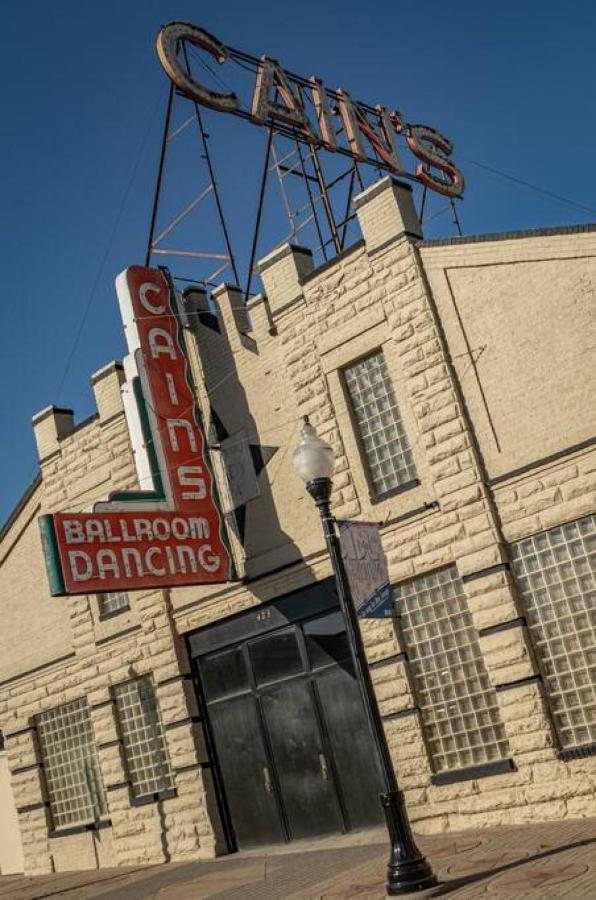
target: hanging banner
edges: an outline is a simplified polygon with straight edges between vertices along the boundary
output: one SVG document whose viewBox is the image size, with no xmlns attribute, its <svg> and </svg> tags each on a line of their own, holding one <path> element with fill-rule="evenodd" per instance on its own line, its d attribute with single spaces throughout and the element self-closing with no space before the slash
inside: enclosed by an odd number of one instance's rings
<svg viewBox="0 0 596 900">
<path fill-rule="evenodd" d="M 387 561 L 382 545 L 378 523 L 343 520 L 337 520 L 339 531 L 341 552 L 348 578 L 353 602 L 359 618 L 386 618 L 392 615 L 392 603 Z"/>
<path fill-rule="evenodd" d="M 227 581 L 232 575 L 232 561 L 187 358 L 178 299 L 166 270 L 134 266 L 125 270 L 115 281 L 130 355 L 125 362 L 125 371 L 132 382 L 134 402 L 124 404 L 138 471 L 151 474 L 151 490 L 112 493 L 107 501 L 96 503 L 91 513 L 60 513 L 41 517 L 40 524 L 52 595 L 112 591 Z"/>
</svg>

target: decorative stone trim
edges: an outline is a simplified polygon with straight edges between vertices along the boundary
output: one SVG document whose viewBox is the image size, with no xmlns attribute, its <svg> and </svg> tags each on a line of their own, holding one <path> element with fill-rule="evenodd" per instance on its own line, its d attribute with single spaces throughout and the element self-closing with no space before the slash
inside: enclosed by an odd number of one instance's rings
<svg viewBox="0 0 596 900">
<path fill-rule="evenodd" d="M 395 664 L 408 661 L 407 652 L 403 651 L 389 657 L 371 662 L 369 665 L 369 669 L 377 670 L 391 664 Z"/>
<path fill-rule="evenodd" d="M 557 752 L 557 757 L 562 760 L 582 759 L 587 757 L 596 755 L 596 742 L 566 749 L 559 749 Z"/>
<path fill-rule="evenodd" d="M 153 794 L 135 798 L 136 797 L 131 797 L 130 804 L 132 807 L 136 807 L 145 805 L 163 800 L 171 799 L 177 797 L 178 793 L 176 788 L 171 788 L 166 790 L 154 793 Z"/>
<path fill-rule="evenodd" d="M 190 716 L 185 718 L 171 723 L 165 724 L 165 730 L 169 731 L 183 726 L 195 724 L 201 722 L 202 720 L 200 716 Z"/>
<path fill-rule="evenodd" d="M 272 319 L 276 319 L 283 314 L 298 304 L 304 302 L 304 298 L 302 294 L 300 294 L 294 298 L 286 303 L 281 305 L 271 312 Z"/>
<path fill-rule="evenodd" d="M 416 706 L 407 709 L 392 713 L 382 716 L 382 722 L 388 722 L 398 720 L 413 715 L 419 714 L 420 710 L 418 706 Z"/>
<path fill-rule="evenodd" d="M 462 781 L 473 780 L 481 778 L 504 773 L 515 770 L 515 766 L 512 759 L 506 759 L 484 764 L 463 769 L 453 770 L 436 773 L 431 774 L 431 783 L 438 786 L 451 784 Z"/>
<path fill-rule="evenodd" d="M 492 574 L 504 571 L 510 571 L 510 564 L 507 562 L 502 562 L 478 571 L 465 574 L 460 576 L 463 583 L 466 583 L 483 577 L 487 577 Z"/>
<path fill-rule="evenodd" d="M 277 252 L 274 251 L 258 263 L 259 274 L 267 270 L 270 266 L 295 253 L 300 253 L 307 256 L 312 257 L 312 250 L 295 244 L 288 243 L 280 248 Z"/>
<path fill-rule="evenodd" d="M 37 769 L 43 770 L 44 766 L 43 762 L 38 762 L 25 766 L 20 767 L 12 770 L 11 775 L 14 776 L 22 774 Z"/>
<path fill-rule="evenodd" d="M 18 730 L 13 732 L 4 732 L 4 736 L 5 740 L 9 740 L 29 733 L 36 733 L 38 728 L 34 725 L 30 725 Z"/>
<path fill-rule="evenodd" d="M 74 434 L 81 430 L 85 429 L 88 425 L 97 420 L 99 420 L 99 413 L 93 413 L 83 420 L 74 426 L 72 430 L 66 435 L 63 437 L 70 437 Z M 49 458 L 45 457 L 44 462 Z M 60 441 L 64 438 L 59 438 Z"/>
<path fill-rule="evenodd" d="M 301 284 L 306 284 L 329 269 L 335 266 L 344 259 L 350 256 L 351 253 L 364 247 L 365 243 L 364 239 L 359 239 L 332 258 L 322 264 L 301 278 Z"/>
<path fill-rule="evenodd" d="M 27 671 L 11 677 L 1 682 L 0 683 L 0 688 L 1 688 L 11 683 L 25 679 L 32 675 L 44 670 L 58 665 L 63 662 L 73 659 L 77 655 L 73 652 L 72 652 L 46 663 L 44 663 Z"/>
<path fill-rule="evenodd" d="M 525 678 L 523 678 L 516 681 L 501 684 L 495 686 L 495 690 L 499 693 L 505 691 L 532 684 L 542 684 L 542 677 L 539 673 Z"/>
<path fill-rule="evenodd" d="M 373 505 L 385 501 L 405 492 L 420 486 L 421 482 L 417 477 L 392 489 L 381 494 L 376 495 L 371 493 L 369 497 L 372 506 Z"/>
<path fill-rule="evenodd" d="M 100 646 L 114 640 L 119 639 L 134 632 L 141 630 L 141 625 L 137 624 L 99 639 L 95 641 L 96 646 Z M 117 612 L 122 612 L 127 611 L 124 609 Z"/>
<path fill-rule="evenodd" d="M 125 411 L 121 410 L 114 413 L 108 417 L 102 420 L 100 419 L 98 423 L 101 429 L 111 424 L 115 421 L 122 418 L 124 416 L 124 412 Z"/>
<path fill-rule="evenodd" d="M 379 523 L 382 528 L 391 526 L 397 524 L 424 513 L 439 509 L 439 505 L 438 501 L 431 501 L 425 503 L 421 506 Z"/>
<path fill-rule="evenodd" d="M 411 241 L 418 242 L 420 238 L 419 234 L 406 230 L 404 230 L 399 233 L 391 237 L 381 244 L 380 245 L 369 250 L 367 248 L 367 256 L 372 257 L 382 252 L 390 247 L 404 238 L 410 239 Z"/>
<path fill-rule="evenodd" d="M 17 813 L 19 815 L 35 811 L 49 808 L 49 802 L 45 801 L 41 801 L 34 803 L 22 806 L 23 807 L 17 807 Z"/>
<path fill-rule="evenodd" d="M 596 444 L 596 436 L 581 442 L 530 463 L 518 468 L 494 477 L 486 482 L 491 486 L 495 485 L 538 468 L 549 464 L 581 450 L 586 449 Z"/>
<path fill-rule="evenodd" d="M 156 683 L 156 687 L 158 688 L 181 681 L 192 681 L 192 673 L 180 673 L 180 674 L 169 677 L 161 681 Z"/>
<path fill-rule="evenodd" d="M 110 698 L 94 705 L 90 705 L 91 711 L 95 711 L 103 709 L 113 705 L 114 702 L 112 696 Z"/>
<path fill-rule="evenodd" d="M 124 781 L 113 784 L 105 786 L 105 790 L 108 792 L 116 791 L 114 790 L 129 789 L 130 787 L 130 781 Z"/>
<path fill-rule="evenodd" d="M 184 774 L 184 773 L 194 771 L 206 769 L 211 769 L 211 761 L 206 761 L 206 762 L 187 765 L 174 768 L 173 771 L 175 775 Z"/>
<path fill-rule="evenodd" d="M 456 245 L 467 243 L 475 243 L 542 237 L 590 232 L 596 231 L 596 224 L 546 227 L 542 228 L 509 231 L 497 233 L 489 233 L 477 235 L 470 235 L 447 238 L 426 239 L 419 242 L 418 247 L 426 247 Z"/>
<path fill-rule="evenodd" d="M 479 637 L 483 637 L 517 627 L 521 627 L 527 625 L 525 617 L 522 616 L 517 618 L 501 623 L 479 629 L 478 632 Z"/>
<path fill-rule="evenodd" d="M 356 196 L 353 201 L 354 208 L 358 209 L 380 194 L 394 185 L 406 190 L 412 194 L 412 186 L 407 182 L 402 181 L 389 175 L 383 177 L 369 187 L 362 193 Z"/>
<path fill-rule="evenodd" d="M 90 376 L 91 385 L 94 385 L 110 374 L 117 372 L 123 372 L 124 368 L 123 363 L 119 361 L 112 361 L 101 368 Z"/>
</svg>

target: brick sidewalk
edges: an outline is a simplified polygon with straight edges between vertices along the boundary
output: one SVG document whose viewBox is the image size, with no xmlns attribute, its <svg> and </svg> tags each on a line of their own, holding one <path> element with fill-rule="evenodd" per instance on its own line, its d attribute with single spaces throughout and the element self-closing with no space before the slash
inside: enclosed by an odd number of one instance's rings
<svg viewBox="0 0 596 900">
<path fill-rule="evenodd" d="M 383 880 L 387 853 L 383 831 L 376 831 L 294 845 L 265 854 L 261 851 L 234 855 L 207 862 L 59 874 L 30 878 L 22 876 L 0 876 L 0 900 L 32 900 L 49 897 L 67 900 L 98 898 L 105 900 L 183 900 L 199 898 L 219 898 L 225 900 L 323 900 L 355 898 L 377 900 L 384 897 Z M 596 900 L 596 819 L 427 836 L 419 840 L 441 881 L 440 886 L 417 897 L 489 898 L 564 898 Z"/>
</svg>

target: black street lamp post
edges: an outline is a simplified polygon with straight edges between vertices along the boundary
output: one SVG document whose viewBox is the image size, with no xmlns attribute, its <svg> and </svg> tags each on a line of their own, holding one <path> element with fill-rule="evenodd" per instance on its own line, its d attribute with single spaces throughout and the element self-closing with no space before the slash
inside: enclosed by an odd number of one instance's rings
<svg viewBox="0 0 596 900">
<path fill-rule="evenodd" d="M 390 837 L 390 853 L 387 870 L 387 894 L 392 896 L 422 890 L 436 885 L 437 881 L 428 862 L 417 847 L 406 812 L 403 795 L 398 786 L 366 659 L 357 616 L 352 600 L 349 583 L 330 506 L 334 460 L 332 448 L 318 437 L 315 430 L 305 417 L 301 441 L 293 454 L 293 463 L 319 510 L 325 538 L 335 577 L 340 605 L 344 617 L 353 665 L 369 722 L 381 760 L 386 790 L 380 796 Z"/>
</svg>

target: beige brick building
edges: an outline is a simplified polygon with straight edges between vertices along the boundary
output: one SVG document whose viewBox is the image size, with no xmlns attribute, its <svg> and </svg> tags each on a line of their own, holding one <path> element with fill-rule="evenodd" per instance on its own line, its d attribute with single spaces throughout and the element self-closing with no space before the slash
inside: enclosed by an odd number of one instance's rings
<svg viewBox="0 0 596 900">
<path fill-rule="evenodd" d="M 423 832 L 596 815 L 596 418 L 592 401 L 596 388 L 596 227 L 588 226 L 425 242 L 406 187 L 384 178 L 356 199 L 363 240 L 317 270 L 307 249 L 285 245 L 260 262 L 264 290 L 245 310 L 239 290 L 224 285 L 213 293 L 217 317 L 197 290 L 189 294 L 191 361 L 215 461 L 229 440 L 245 447 L 258 482 L 258 495 L 227 517 L 240 578 L 227 585 L 61 599 L 49 597 L 36 519 L 43 512 L 85 509 L 111 491 L 138 485 L 121 398 L 122 368 L 115 362 L 92 377 L 99 414 L 75 427 L 71 412 L 49 407 L 33 418 L 41 472 L 0 534 L 0 587 L 4 616 L 0 662 L 0 719 L 10 780 L 0 777 L 0 798 L 12 789 L 26 872 L 200 858 L 245 846 L 361 827 L 378 820 L 374 797 L 379 774 L 348 663 L 317 512 L 290 464 L 304 413 L 335 450 L 334 515 L 381 522 L 396 606 L 392 618 L 360 620 L 366 649 L 398 777 L 415 828 Z"/>
</svg>

